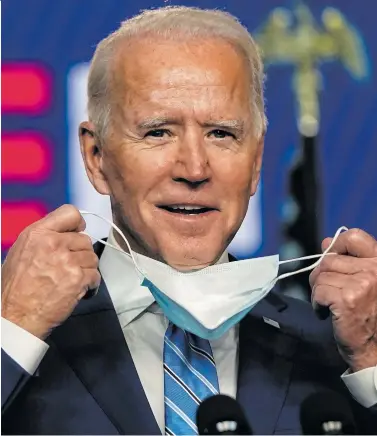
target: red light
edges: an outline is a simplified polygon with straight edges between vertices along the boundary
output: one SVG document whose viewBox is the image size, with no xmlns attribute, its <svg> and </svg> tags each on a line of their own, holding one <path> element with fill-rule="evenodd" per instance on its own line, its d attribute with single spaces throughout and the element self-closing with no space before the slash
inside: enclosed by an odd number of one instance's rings
<svg viewBox="0 0 377 436">
<path fill-rule="evenodd" d="M 3 64 L 1 71 L 2 71 L 1 86 L 2 84 L 2 109 L 3 113 L 18 113 L 32 115 L 39 114 L 47 109 L 51 105 L 52 87 L 52 80 L 50 72 L 40 64 L 34 63 L 18 62 L 20 63 L 9 63 Z"/>
<path fill-rule="evenodd" d="M 9 248 L 15 241 L 24 228 L 36 221 L 40 219 L 48 213 L 45 205 L 38 202 L 2 202 L 2 248 L 5 249 Z"/>
<path fill-rule="evenodd" d="M 21 132 L 23 133 L 2 134 L 2 180 L 8 182 L 14 181 L 39 182 L 45 180 L 51 171 L 52 165 L 51 146 L 46 137 L 39 133 L 33 132 Z"/>
</svg>

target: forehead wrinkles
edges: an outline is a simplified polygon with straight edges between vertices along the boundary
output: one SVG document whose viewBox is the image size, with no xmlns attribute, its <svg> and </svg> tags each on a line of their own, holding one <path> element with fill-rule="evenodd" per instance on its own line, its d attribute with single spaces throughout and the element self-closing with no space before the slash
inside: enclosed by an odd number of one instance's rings
<svg viewBox="0 0 377 436">
<path fill-rule="evenodd" d="M 182 105 L 198 106 L 205 101 L 209 107 L 212 100 L 216 103 L 231 103 L 243 106 L 250 96 L 250 87 L 249 76 L 243 56 L 229 43 L 217 40 L 206 41 L 206 50 L 194 42 L 190 42 L 182 47 L 171 41 L 148 41 L 140 40 L 127 41 L 117 51 L 112 70 L 112 105 L 116 107 L 119 115 L 129 108 L 146 102 L 161 105 L 171 105 L 176 106 L 177 100 L 181 100 Z M 210 54 L 216 60 L 207 60 Z M 177 49 L 176 56 L 171 52 Z M 171 54 L 165 58 L 165 53 Z M 228 66 L 224 67 L 225 60 Z"/>
<path fill-rule="evenodd" d="M 145 97 L 152 103 L 168 105 L 170 101 L 174 106 L 180 103 L 186 106 L 194 106 L 201 105 L 202 107 L 206 106 L 210 106 L 213 104 L 230 103 L 234 104 L 238 93 L 241 97 L 241 93 L 237 91 L 236 86 L 230 87 L 226 85 L 214 85 L 201 84 L 197 85 L 185 85 L 173 86 L 159 87 L 155 89 L 146 89 L 146 93 Z M 139 94 L 142 95 L 143 91 Z"/>
</svg>

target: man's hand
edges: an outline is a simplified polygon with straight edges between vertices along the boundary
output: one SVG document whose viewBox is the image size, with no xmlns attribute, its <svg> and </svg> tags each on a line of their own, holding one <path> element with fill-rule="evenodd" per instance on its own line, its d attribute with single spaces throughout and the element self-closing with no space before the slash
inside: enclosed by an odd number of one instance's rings
<svg viewBox="0 0 377 436">
<path fill-rule="evenodd" d="M 97 269 L 98 259 L 93 250 L 90 238 L 78 232 L 85 230 L 85 222 L 77 209 L 70 205 L 64 205 L 24 230 L 10 250 L 2 268 L 2 316 L 38 337 L 42 339 L 46 338 L 52 329 L 61 324 L 71 313 L 79 301 L 89 289 L 99 286 L 100 280 L 100 275 Z"/>
<path fill-rule="evenodd" d="M 377 241 L 370 235 L 359 229 L 353 229 L 340 234 L 331 251 L 338 254 L 326 256 L 315 270 L 310 274 L 310 282 L 312 289 L 312 301 L 314 309 L 318 310 L 322 306 L 328 307 L 331 312 L 335 338 L 341 355 L 353 372 L 377 365 Z M 324 251 L 331 243 L 331 238 L 326 238 L 321 245 Z"/>
</svg>

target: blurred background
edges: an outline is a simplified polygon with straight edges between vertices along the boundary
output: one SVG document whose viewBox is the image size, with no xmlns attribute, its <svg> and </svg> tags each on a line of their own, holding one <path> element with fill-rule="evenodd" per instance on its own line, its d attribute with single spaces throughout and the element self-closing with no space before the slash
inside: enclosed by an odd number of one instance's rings
<svg viewBox="0 0 377 436">
<path fill-rule="evenodd" d="M 334 234 L 340 226 L 360 227 L 377 237 L 377 79 L 374 65 L 377 58 L 376 2 L 372 0 L 355 1 L 333 0 L 308 0 L 304 2 L 287 0 L 200 0 L 194 1 L 128 0 L 3 0 L 2 5 L 2 259 L 23 228 L 64 203 L 72 203 L 83 209 L 110 217 L 109 200 L 97 194 L 86 179 L 80 155 L 77 134 L 79 122 L 86 118 L 86 81 L 88 65 L 97 43 L 119 26 L 120 22 L 143 9 L 168 5 L 184 5 L 223 9 L 237 16 L 256 38 L 263 51 L 267 68 L 266 96 L 269 125 L 267 133 L 262 181 L 257 194 L 251 201 L 248 214 L 231 247 L 233 254 L 241 258 L 279 253 L 283 259 L 319 253 L 321 239 Z M 283 291 L 304 298 L 308 295 L 306 274 L 282 282 Z M 97 237 L 107 236 L 109 227 L 97 218 L 88 218 L 88 232 Z M 302 262 L 295 262 L 284 270 L 302 267 Z"/>
</svg>

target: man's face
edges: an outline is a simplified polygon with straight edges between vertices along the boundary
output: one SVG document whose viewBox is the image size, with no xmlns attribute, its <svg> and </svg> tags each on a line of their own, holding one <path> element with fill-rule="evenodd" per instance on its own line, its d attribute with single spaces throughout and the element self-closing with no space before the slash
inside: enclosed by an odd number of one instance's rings
<svg viewBox="0 0 377 436">
<path fill-rule="evenodd" d="M 111 133 L 98 154 L 93 154 L 91 138 L 82 138 L 83 153 L 90 179 L 98 191 L 111 196 L 115 221 L 122 229 L 136 251 L 164 261 L 179 270 L 202 268 L 216 262 L 238 230 L 246 213 L 250 196 L 254 194 L 258 183 L 262 156 L 263 141 L 254 136 L 254 117 L 251 110 L 249 77 L 245 62 L 232 46 L 220 39 L 192 40 L 181 42 L 142 39 L 133 41 L 126 48 L 120 49 L 115 64 L 113 89 L 114 101 Z"/>
</svg>

